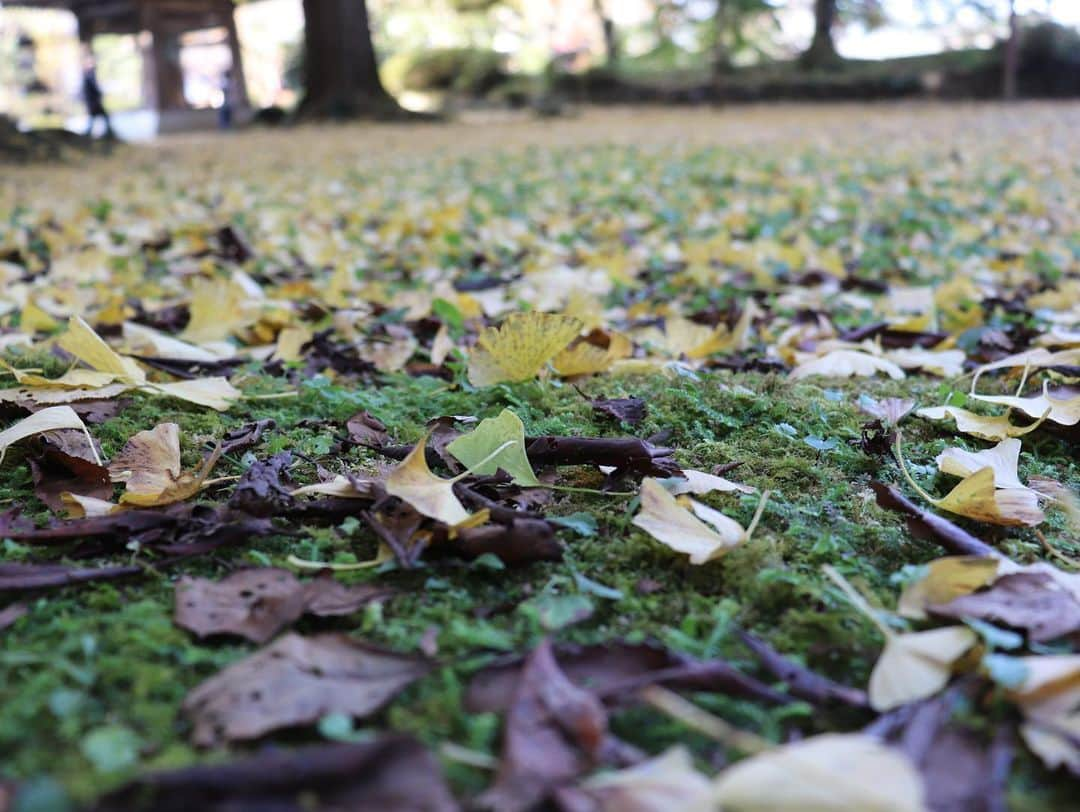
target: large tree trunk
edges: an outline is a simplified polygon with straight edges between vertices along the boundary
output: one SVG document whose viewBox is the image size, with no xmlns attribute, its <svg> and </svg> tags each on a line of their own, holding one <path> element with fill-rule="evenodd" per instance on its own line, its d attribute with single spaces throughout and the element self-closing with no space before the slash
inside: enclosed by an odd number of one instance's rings
<svg viewBox="0 0 1080 812">
<path fill-rule="evenodd" d="M 730 56 L 725 39 L 729 23 L 728 16 L 730 0 L 716 0 L 716 8 L 714 14 L 715 39 L 713 43 L 712 68 L 714 78 L 718 78 L 730 71 L 731 67 Z"/>
<path fill-rule="evenodd" d="M 305 19 L 305 95 L 299 111 L 302 116 L 329 117 L 367 116 L 376 117 L 394 117 L 404 113 L 382 85 L 369 24 L 366 0 L 303 0 Z"/>
<path fill-rule="evenodd" d="M 807 67 L 822 67 L 837 63 L 840 59 L 833 38 L 833 30 L 837 16 L 837 0 L 815 0 L 814 5 L 815 28 L 813 38 L 809 47 L 803 54 L 800 61 Z"/>
<path fill-rule="evenodd" d="M 618 45 L 614 22 L 606 12 L 603 0 L 593 0 L 593 7 L 601 25 L 604 41 L 606 64 L 610 67 L 614 65 L 618 58 Z"/>
<path fill-rule="evenodd" d="M 1002 88 L 1004 98 L 1008 100 L 1015 99 L 1018 93 L 1018 77 L 1020 57 L 1020 49 L 1019 22 L 1015 7 L 1015 0 L 1010 0 L 1009 9 L 1009 29 L 1008 38 L 1004 46 L 1003 75 L 1003 84 Z"/>
</svg>

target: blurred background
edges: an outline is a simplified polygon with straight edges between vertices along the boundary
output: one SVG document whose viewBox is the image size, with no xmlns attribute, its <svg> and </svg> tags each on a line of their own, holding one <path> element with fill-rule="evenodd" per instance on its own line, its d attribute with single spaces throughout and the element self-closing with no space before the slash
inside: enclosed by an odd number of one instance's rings
<svg viewBox="0 0 1080 812">
<path fill-rule="evenodd" d="M 237 108 L 236 122 L 273 124 L 304 116 L 464 114 L 474 110 L 526 110 L 551 116 L 574 104 L 639 103 L 685 104 L 804 99 L 1059 97 L 1080 95 L 1080 0 L 251 0 L 25 0 L 0 3 L 0 112 L 23 128 L 86 129 L 83 80 L 90 53 L 105 102 L 121 138 L 146 139 L 159 132 L 217 126 L 215 111 L 227 102 Z"/>
</svg>

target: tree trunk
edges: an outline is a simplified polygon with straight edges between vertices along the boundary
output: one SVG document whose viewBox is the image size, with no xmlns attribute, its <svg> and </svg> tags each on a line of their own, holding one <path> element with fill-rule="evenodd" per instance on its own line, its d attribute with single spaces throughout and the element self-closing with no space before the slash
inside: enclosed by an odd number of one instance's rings
<svg viewBox="0 0 1080 812">
<path fill-rule="evenodd" d="M 593 0 L 593 7 L 601 25 L 604 42 L 606 64 L 610 67 L 614 65 L 618 58 L 618 45 L 614 22 L 606 12 L 603 0 Z"/>
<path fill-rule="evenodd" d="M 299 110 L 300 115 L 315 117 L 395 117 L 404 113 L 382 85 L 369 24 L 366 0 L 303 0 L 305 19 L 305 53 L 304 57 L 305 95 Z"/>
<path fill-rule="evenodd" d="M 1019 22 L 1015 7 L 1015 0 L 1010 0 L 1009 9 L 1009 35 L 1004 47 L 1003 74 L 1003 97 L 1008 100 L 1015 99 L 1018 94 L 1018 80 L 1020 49 Z"/>
<path fill-rule="evenodd" d="M 840 58 L 836 49 L 833 37 L 833 30 L 837 16 L 837 0 L 814 0 L 814 6 L 815 28 L 813 38 L 809 47 L 803 54 L 800 61 L 807 67 L 822 67 L 839 62 Z"/>
<path fill-rule="evenodd" d="M 725 36 L 729 24 L 728 15 L 730 0 L 716 0 L 716 9 L 714 15 L 715 38 L 713 44 L 713 53 L 712 68 L 714 78 L 718 78 L 730 71 L 731 67 L 730 57 L 725 40 Z"/>
</svg>

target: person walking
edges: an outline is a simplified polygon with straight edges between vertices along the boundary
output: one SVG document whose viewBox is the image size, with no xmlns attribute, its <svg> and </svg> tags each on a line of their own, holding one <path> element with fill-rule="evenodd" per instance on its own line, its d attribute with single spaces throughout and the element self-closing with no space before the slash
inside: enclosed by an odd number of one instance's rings
<svg viewBox="0 0 1080 812">
<path fill-rule="evenodd" d="M 86 136 L 91 137 L 94 131 L 96 122 L 100 118 L 104 121 L 106 138 L 112 140 L 116 137 L 112 127 L 110 118 L 104 106 L 103 93 L 97 79 L 95 65 L 92 57 L 87 57 L 84 66 L 82 85 L 82 94 L 87 109 L 88 121 Z"/>
<path fill-rule="evenodd" d="M 218 110 L 219 127 L 223 130 L 232 129 L 237 90 L 231 67 L 223 73 L 220 85 L 222 96 L 221 104 Z"/>
</svg>

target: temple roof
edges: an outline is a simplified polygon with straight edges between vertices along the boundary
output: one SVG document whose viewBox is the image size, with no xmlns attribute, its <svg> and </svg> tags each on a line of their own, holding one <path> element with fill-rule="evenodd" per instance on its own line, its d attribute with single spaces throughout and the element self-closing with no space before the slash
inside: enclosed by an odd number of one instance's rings
<svg viewBox="0 0 1080 812">
<path fill-rule="evenodd" d="M 221 12 L 232 7 L 230 0 L 6 0 L 4 5 L 8 7 L 50 8 L 71 10 L 90 33 L 134 33 L 146 28 L 147 14 L 152 14 L 166 27 L 174 27 L 181 30 L 189 30 L 221 24 Z"/>
</svg>

